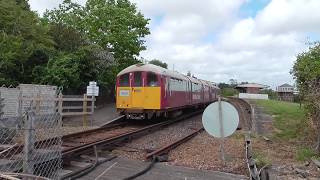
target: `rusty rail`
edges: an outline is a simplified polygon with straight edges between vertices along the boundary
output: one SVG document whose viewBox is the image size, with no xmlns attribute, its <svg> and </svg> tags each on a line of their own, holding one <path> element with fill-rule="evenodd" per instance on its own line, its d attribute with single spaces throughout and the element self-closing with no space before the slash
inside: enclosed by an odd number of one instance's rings
<svg viewBox="0 0 320 180">
<path fill-rule="evenodd" d="M 255 132 L 255 125 L 253 117 L 254 112 L 251 105 L 246 101 L 242 99 L 238 98 L 230 97 L 232 98 L 225 99 L 237 107 L 238 111 L 240 115 L 240 127 L 245 129 L 246 130 L 245 135 L 244 142 L 245 140 L 245 151 L 246 163 L 248 168 L 250 180 L 262 180 L 267 179 L 266 177 L 268 176 L 268 172 L 264 167 L 259 170 L 258 169 L 255 161 L 253 155 L 251 136 L 251 132 Z M 262 171 L 263 170 L 266 176 L 261 175 Z"/>
</svg>

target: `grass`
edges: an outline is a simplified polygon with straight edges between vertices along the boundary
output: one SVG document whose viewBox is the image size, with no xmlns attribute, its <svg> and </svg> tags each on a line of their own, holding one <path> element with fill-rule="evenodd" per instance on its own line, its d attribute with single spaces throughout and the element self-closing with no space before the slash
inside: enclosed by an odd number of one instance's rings
<svg viewBox="0 0 320 180">
<path fill-rule="evenodd" d="M 267 112 L 268 113 L 274 115 L 273 118 L 274 119 L 273 123 L 274 127 L 278 129 L 278 131 L 274 133 L 274 136 L 281 138 L 283 140 L 288 140 L 297 138 L 304 135 L 306 133 L 300 131 L 307 130 L 307 129 L 305 113 L 303 107 L 300 108 L 300 105 L 296 103 L 285 102 L 281 101 L 271 100 L 257 100 L 257 104 L 264 107 Z"/>
<path fill-rule="evenodd" d="M 273 115 L 273 125 L 277 130 L 273 132 L 273 137 L 274 137 L 280 140 L 279 142 L 287 141 L 291 140 L 295 141 L 296 140 L 301 140 L 305 139 L 310 131 L 310 126 L 308 126 L 307 121 L 306 115 L 303 107 L 300 108 L 300 106 L 298 103 L 294 103 L 272 100 L 256 100 L 257 104 L 265 108 L 266 112 Z M 312 158 L 319 158 L 316 152 L 306 144 L 302 145 L 295 144 L 296 149 L 295 155 L 295 159 L 299 161 L 304 161 L 308 160 Z M 260 163 L 264 164 L 266 160 L 264 158 L 261 154 L 256 154 L 257 161 L 261 161 Z"/>
<path fill-rule="evenodd" d="M 296 155 L 296 159 L 300 161 L 305 161 L 312 158 L 312 157 L 316 157 L 317 159 L 317 153 L 313 150 L 309 148 L 304 147 L 300 147 L 297 151 Z"/>
<path fill-rule="evenodd" d="M 269 160 L 267 156 L 260 152 L 254 151 L 253 153 L 253 157 L 255 161 L 257 166 L 260 167 L 262 167 L 266 165 L 271 165 L 271 161 L 270 158 Z"/>
</svg>

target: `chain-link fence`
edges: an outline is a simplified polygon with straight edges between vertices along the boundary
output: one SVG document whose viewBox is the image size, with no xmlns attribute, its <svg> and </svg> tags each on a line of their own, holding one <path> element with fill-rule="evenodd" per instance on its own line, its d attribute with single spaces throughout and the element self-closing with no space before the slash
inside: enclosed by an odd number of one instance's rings
<svg viewBox="0 0 320 180">
<path fill-rule="evenodd" d="M 11 177 L 13 172 L 20 174 L 20 177 L 26 177 L 29 179 L 33 176 L 40 176 L 52 179 L 59 179 L 59 172 L 62 168 L 61 149 L 62 123 L 60 113 L 57 108 L 59 103 L 57 96 L 57 91 L 53 94 L 47 90 L 45 86 L 34 86 L 28 85 L 28 87 L 19 87 L 19 93 L 21 98 L 18 103 L 18 107 L 20 111 L 17 116 L 3 116 L 0 121 L 0 176 L 10 173 Z M 9 99 L 4 98 L 4 108 Z"/>
</svg>

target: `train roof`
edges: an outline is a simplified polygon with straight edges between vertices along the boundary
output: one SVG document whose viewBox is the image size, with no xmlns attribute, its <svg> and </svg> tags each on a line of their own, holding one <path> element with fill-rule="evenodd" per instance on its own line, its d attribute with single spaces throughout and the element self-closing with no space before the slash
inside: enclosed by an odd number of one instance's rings
<svg viewBox="0 0 320 180">
<path fill-rule="evenodd" d="M 213 87 L 213 84 L 211 82 L 204 80 L 199 79 L 199 81 L 200 81 L 204 84 L 210 87 Z"/>
<path fill-rule="evenodd" d="M 187 80 L 186 76 L 177 72 L 172 71 L 152 64 L 134 64 L 136 65 L 132 65 L 126 68 L 120 72 L 119 72 L 117 76 L 120 76 L 127 73 L 139 71 L 153 72 L 157 74 L 164 75 L 179 79 L 186 80 Z"/>
<path fill-rule="evenodd" d="M 204 84 L 210 86 L 210 87 L 214 87 L 214 86 L 211 82 L 204 80 L 199 79 L 192 77 L 187 76 L 180 73 L 163 68 L 162 67 L 151 64 L 134 64 L 136 65 L 132 65 L 126 68 L 117 74 L 117 76 L 120 76 L 127 73 L 139 71 L 152 72 L 156 73 L 157 74 L 168 76 L 179 79 L 184 80 L 189 80 L 194 83 Z"/>
</svg>

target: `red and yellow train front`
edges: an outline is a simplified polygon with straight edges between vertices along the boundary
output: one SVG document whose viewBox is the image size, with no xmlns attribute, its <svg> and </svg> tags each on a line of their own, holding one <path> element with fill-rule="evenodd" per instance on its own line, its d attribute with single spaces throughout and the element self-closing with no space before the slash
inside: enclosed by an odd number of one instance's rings
<svg viewBox="0 0 320 180">
<path fill-rule="evenodd" d="M 116 98 L 116 104 L 117 110 L 123 114 L 127 114 L 127 118 L 134 119 L 145 119 L 148 112 L 152 112 L 161 108 L 161 79 L 159 75 L 153 72 L 136 71 L 134 72 L 128 72 L 118 75 L 117 79 L 116 92 L 117 93 Z"/>
</svg>

